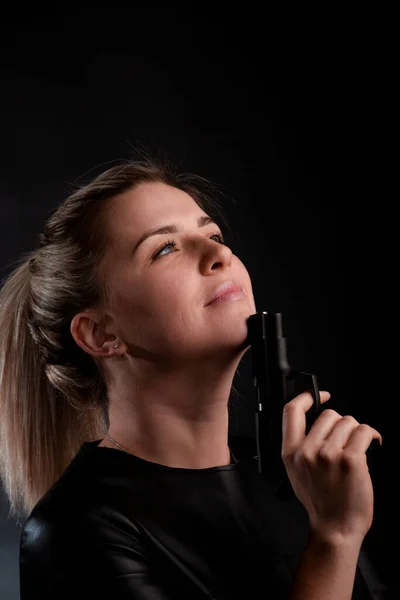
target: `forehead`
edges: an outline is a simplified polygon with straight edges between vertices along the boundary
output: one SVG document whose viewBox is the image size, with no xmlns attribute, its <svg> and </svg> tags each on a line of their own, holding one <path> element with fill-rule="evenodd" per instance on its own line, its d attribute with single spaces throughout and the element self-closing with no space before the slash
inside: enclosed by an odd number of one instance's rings
<svg viewBox="0 0 400 600">
<path fill-rule="evenodd" d="M 110 223 L 111 233 L 120 235 L 124 231 L 131 234 L 140 235 L 145 229 L 169 224 L 178 220 L 182 222 L 193 220 L 193 225 L 196 218 L 205 213 L 190 195 L 183 191 L 160 182 L 144 182 L 113 199 Z"/>
</svg>

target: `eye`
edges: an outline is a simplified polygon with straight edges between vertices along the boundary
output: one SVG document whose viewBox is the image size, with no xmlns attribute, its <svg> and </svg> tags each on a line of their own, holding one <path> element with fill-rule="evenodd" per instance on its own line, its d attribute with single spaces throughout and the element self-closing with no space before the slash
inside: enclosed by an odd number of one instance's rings
<svg viewBox="0 0 400 600">
<path fill-rule="evenodd" d="M 210 236 L 210 239 L 214 237 L 218 238 L 218 243 L 224 244 L 224 238 L 222 234 L 221 233 L 217 233 Z"/>
<path fill-rule="evenodd" d="M 164 243 L 162 247 L 156 251 L 152 258 L 154 259 L 158 257 L 159 256 L 163 256 L 162 252 L 169 246 L 173 247 L 177 246 L 175 240 L 168 240 L 168 241 Z M 222 233 L 214 233 L 216 234 L 212 234 L 208 237 L 211 239 L 213 238 L 217 238 L 218 243 L 223 244 L 225 243 L 224 240 Z"/>
<path fill-rule="evenodd" d="M 157 252 L 153 255 L 153 259 L 156 258 L 161 255 L 161 252 L 165 249 L 170 246 L 174 247 L 176 246 L 176 242 L 173 240 L 168 240 L 160 249 L 156 251 Z"/>
</svg>

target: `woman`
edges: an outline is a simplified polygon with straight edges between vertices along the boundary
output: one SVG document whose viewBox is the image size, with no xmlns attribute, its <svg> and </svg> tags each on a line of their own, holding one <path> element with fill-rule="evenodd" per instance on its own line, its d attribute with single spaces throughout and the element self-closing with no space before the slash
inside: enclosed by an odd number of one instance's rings
<svg viewBox="0 0 400 600">
<path fill-rule="evenodd" d="M 108 598 L 148 600 L 270 598 L 345 600 L 352 598 L 359 550 L 373 519 L 373 492 L 364 453 L 374 438 L 381 439 L 377 430 L 325 409 L 305 437 L 305 414 L 313 402 L 309 394 L 301 394 L 285 406 L 283 426 L 283 459 L 298 501 L 284 507 L 274 496 L 266 480 L 257 474 L 252 443 L 241 445 L 228 435 L 228 402 L 235 373 L 247 349 L 247 318 L 256 311 L 249 273 L 225 243 L 217 220 L 218 205 L 199 189 L 195 178 L 175 175 L 169 170 L 147 160 L 113 167 L 71 195 L 47 221 L 39 249 L 25 258 L 4 283 L 0 296 L 1 363 L 1 473 L 13 513 L 27 516 L 22 532 L 20 555 L 20 599 Z M 321 392 L 321 402 L 329 400 L 329 393 Z"/>
</svg>

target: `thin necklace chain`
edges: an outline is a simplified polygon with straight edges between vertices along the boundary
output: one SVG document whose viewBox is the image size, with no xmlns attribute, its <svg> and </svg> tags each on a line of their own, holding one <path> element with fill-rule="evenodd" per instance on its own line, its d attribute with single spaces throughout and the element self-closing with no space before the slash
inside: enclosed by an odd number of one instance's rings
<svg viewBox="0 0 400 600">
<path fill-rule="evenodd" d="M 106 434 L 106 435 L 110 440 L 124 451 L 124 452 L 128 453 L 130 452 L 119 443 L 115 440 L 107 433 Z"/>
<path fill-rule="evenodd" d="M 106 434 L 106 435 L 114 444 L 120 448 L 125 452 L 129 454 L 130 452 L 114 439 L 107 433 Z M 230 453 L 232 458 L 234 462 L 233 464 L 235 464 L 238 462 L 237 460 L 233 454 L 233 453 L 230 449 Z"/>
</svg>

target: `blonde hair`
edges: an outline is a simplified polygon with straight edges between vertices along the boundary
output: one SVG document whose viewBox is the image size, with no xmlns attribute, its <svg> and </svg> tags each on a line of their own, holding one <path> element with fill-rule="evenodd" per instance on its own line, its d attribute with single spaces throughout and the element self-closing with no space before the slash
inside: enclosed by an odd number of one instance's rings
<svg viewBox="0 0 400 600">
<path fill-rule="evenodd" d="M 216 189 L 201 177 L 185 174 L 177 174 L 172 167 L 147 157 L 137 161 L 127 161 L 112 167 L 77 189 L 59 205 L 45 223 L 44 233 L 39 236 L 39 248 L 25 254 L 17 260 L 10 275 L 0 282 L 0 477 L 10 505 L 10 514 L 17 517 L 26 516 L 45 492 L 56 482 L 84 442 L 103 437 L 108 427 L 108 403 L 106 381 L 100 363 L 76 344 L 70 332 L 70 323 L 76 313 L 99 303 L 107 306 L 112 296 L 100 272 L 100 264 L 110 240 L 107 233 L 106 219 L 113 197 L 143 182 L 159 181 L 186 191 L 214 219 L 224 219 L 213 193 Z"/>
</svg>

